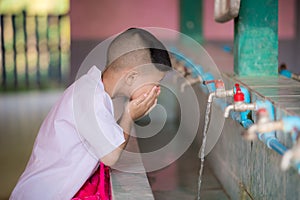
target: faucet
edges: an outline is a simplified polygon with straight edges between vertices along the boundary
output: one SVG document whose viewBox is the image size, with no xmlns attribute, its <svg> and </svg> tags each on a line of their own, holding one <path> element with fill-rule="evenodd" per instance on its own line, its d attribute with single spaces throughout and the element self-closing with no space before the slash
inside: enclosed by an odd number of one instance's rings
<svg viewBox="0 0 300 200">
<path fill-rule="evenodd" d="M 292 77 L 292 79 L 299 81 L 300 81 L 300 75 L 298 74 L 294 74 L 293 72 Z"/>
<path fill-rule="evenodd" d="M 184 69 L 184 65 L 181 63 L 177 62 L 173 65 L 175 70 L 175 71 L 179 73 L 179 75 L 177 73 L 176 76 L 174 76 L 173 82 L 176 83 L 178 78 L 178 76 L 185 76 L 184 75 L 185 71 Z"/>
<path fill-rule="evenodd" d="M 192 70 L 186 67 L 184 67 L 184 75 L 183 76 L 185 77 L 193 75 L 192 74 Z"/>
<path fill-rule="evenodd" d="M 175 53 L 177 54 L 172 54 L 171 59 L 172 63 L 174 67 L 174 68 L 181 76 L 186 78 L 190 76 L 193 76 L 193 70 L 192 68 L 194 65 L 191 60 L 190 60 L 184 56 L 184 55 L 180 53 Z M 174 76 L 173 81 L 175 83 L 177 82 L 178 76 Z M 188 81 L 192 83 L 194 82 L 191 78 L 187 78 L 190 80 Z M 184 88 L 180 90 L 183 91 L 184 89 Z M 197 76 L 196 80 L 198 78 Z"/>
<path fill-rule="evenodd" d="M 191 74 L 192 72 L 192 70 L 188 68 L 188 66 L 193 65 L 191 61 L 182 54 L 178 52 L 174 49 L 174 50 L 176 53 L 172 53 L 171 56 L 171 60 L 174 65 L 175 70 L 177 70 L 181 75 L 185 77 Z"/>
<path fill-rule="evenodd" d="M 181 76 L 186 77 L 191 74 L 191 70 L 186 68 L 183 62 L 182 61 L 177 61 L 174 65 L 173 64 L 174 68 Z M 173 83 L 176 83 L 178 78 L 178 76 L 174 76 L 173 81 Z"/>
<path fill-rule="evenodd" d="M 187 85 L 191 85 L 191 86 L 197 83 L 201 83 L 203 81 L 201 76 L 198 76 L 195 78 L 190 75 L 185 78 L 187 79 L 181 86 L 181 87 L 180 91 L 183 92 L 184 92 L 185 88 Z"/>
<path fill-rule="evenodd" d="M 221 80 L 210 80 L 208 81 L 204 81 L 203 84 L 206 85 L 213 83 L 215 83 L 216 90 L 215 91 L 210 93 L 208 98 L 208 102 L 212 102 L 214 97 L 219 98 L 224 98 L 228 96 L 232 96 L 234 95 L 234 91 L 233 89 L 227 90 L 225 90 L 225 86 L 223 81 Z"/>
<path fill-rule="evenodd" d="M 188 85 L 193 85 L 197 83 L 201 83 L 203 82 L 203 78 L 202 77 L 204 73 L 202 67 L 194 64 L 191 60 L 187 58 L 182 54 L 178 52 L 177 51 L 174 47 L 173 49 L 173 54 L 171 54 L 172 62 L 175 63 L 174 66 L 175 69 L 179 74 L 187 79 L 181 86 L 180 89 L 181 92 L 184 92 L 185 87 Z M 175 83 L 177 82 L 178 76 L 174 76 L 173 81 Z"/>
<path fill-rule="evenodd" d="M 269 114 L 265 108 L 259 108 L 257 112 L 257 123 L 251 126 L 243 135 L 246 139 L 251 140 L 253 140 L 257 138 L 257 134 L 255 133 L 263 134 L 274 131 L 282 131 L 285 133 L 291 133 L 292 139 L 295 145 L 299 140 L 300 134 L 299 135 L 300 129 L 300 117 L 294 116 L 288 116 L 284 117 L 280 120 L 276 121 L 271 121 L 269 115 Z"/>
<path fill-rule="evenodd" d="M 269 115 L 269 114 L 265 108 L 260 108 L 257 112 L 257 123 L 251 126 L 247 131 L 242 134 L 245 139 L 250 140 L 254 140 L 258 138 L 258 136 L 264 135 L 271 132 L 278 131 L 282 131 L 285 133 L 290 133 L 294 144 L 292 148 L 288 150 L 284 148 L 282 152 L 283 156 L 281 163 L 281 170 L 287 170 L 291 165 L 295 165 L 298 172 L 300 175 L 300 117 L 294 116 L 288 116 L 284 117 L 280 120 L 276 121 L 271 121 Z M 279 147 L 278 143 L 276 142 L 274 138 L 269 138 L 269 146 L 274 148 Z"/>
<path fill-rule="evenodd" d="M 182 76 L 186 76 L 187 71 L 184 65 L 185 64 L 181 62 L 177 62 L 174 66 L 175 70 L 181 74 Z"/>
<path fill-rule="evenodd" d="M 298 141 L 290 150 L 286 151 L 286 152 L 283 156 L 283 157 L 281 161 L 281 168 L 284 172 L 285 171 L 293 164 L 297 166 L 297 170 L 299 174 L 300 172 L 300 142 L 298 139 Z"/>
<path fill-rule="evenodd" d="M 292 165 L 296 165 L 298 173 L 300 174 L 300 117 L 294 116 L 288 116 L 282 118 L 283 128 L 283 132 L 286 133 L 290 133 L 293 143 L 294 143 L 292 148 L 287 151 L 283 156 L 281 163 L 281 168 L 282 170 L 286 170 Z"/>
<path fill-rule="evenodd" d="M 227 118 L 228 118 L 231 110 L 243 112 L 249 110 L 255 110 L 256 106 L 256 104 L 254 103 L 246 103 L 244 102 L 245 98 L 243 92 L 242 92 L 240 87 L 239 84 L 235 84 L 236 92 L 233 96 L 234 96 L 234 102 L 233 104 L 226 107 L 224 113 L 224 117 Z"/>
<path fill-rule="evenodd" d="M 283 125 L 282 121 L 270 121 L 270 119 L 269 114 L 265 108 L 261 108 L 257 110 L 257 123 L 251 126 L 247 131 L 242 134 L 245 139 L 249 140 L 253 140 L 257 139 L 257 134 L 255 133 L 266 133 L 278 130 L 282 130 L 283 126 Z"/>
</svg>

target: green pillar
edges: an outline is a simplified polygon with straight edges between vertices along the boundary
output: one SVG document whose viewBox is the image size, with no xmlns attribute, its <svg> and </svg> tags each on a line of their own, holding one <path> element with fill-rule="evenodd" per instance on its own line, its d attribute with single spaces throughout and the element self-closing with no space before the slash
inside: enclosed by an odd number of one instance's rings
<svg viewBox="0 0 300 200">
<path fill-rule="evenodd" d="M 242 76 L 274 76 L 278 75 L 278 4 L 278 0 L 241 0 L 239 15 L 235 20 L 234 29 L 234 70 L 237 75 Z"/>
<path fill-rule="evenodd" d="M 202 8 L 202 0 L 180 0 L 180 29 L 181 33 L 183 33 L 187 35 L 195 40 L 200 43 L 203 41 L 203 27 L 202 18 L 203 20 L 202 13 L 203 15 Z"/>
</svg>

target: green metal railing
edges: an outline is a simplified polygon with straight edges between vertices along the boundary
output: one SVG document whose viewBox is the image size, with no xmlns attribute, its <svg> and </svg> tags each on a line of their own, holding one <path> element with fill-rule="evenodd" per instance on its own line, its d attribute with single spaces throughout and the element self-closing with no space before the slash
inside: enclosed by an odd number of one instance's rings
<svg viewBox="0 0 300 200">
<path fill-rule="evenodd" d="M 70 38 L 70 24 L 68 15 L 28 15 L 24 10 L 22 13 L 10 15 L 0 15 L 1 43 L 0 66 L 1 64 L 0 77 L 1 85 L 0 90 L 3 91 L 50 88 L 63 86 L 67 81 L 69 70 L 70 60 L 69 62 Z"/>
</svg>

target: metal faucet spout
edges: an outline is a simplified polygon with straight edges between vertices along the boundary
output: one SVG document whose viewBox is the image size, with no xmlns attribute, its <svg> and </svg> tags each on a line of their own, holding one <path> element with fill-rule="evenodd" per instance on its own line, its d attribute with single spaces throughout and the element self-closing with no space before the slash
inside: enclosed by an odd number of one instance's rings
<svg viewBox="0 0 300 200">
<path fill-rule="evenodd" d="M 253 140 L 257 139 L 257 134 L 262 134 L 272 132 L 272 131 L 283 130 L 283 122 L 281 121 L 271 121 L 273 122 L 261 123 L 255 124 L 250 127 L 246 132 L 242 134 L 245 139 L 248 140 Z"/>
<path fill-rule="evenodd" d="M 255 110 L 256 108 L 256 104 L 254 103 L 249 104 L 241 102 L 237 102 L 231 105 L 227 106 L 224 112 L 224 117 L 227 118 L 229 117 L 229 114 L 231 110 L 242 112 L 249 110 Z"/>
<path fill-rule="evenodd" d="M 281 168 L 284 172 L 285 171 L 293 164 L 293 162 L 297 164 L 300 160 L 300 142 L 296 143 L 293 148 L 289 150 L 284 154 L 282 159 L 281 162 Z M 298 173 L 300 173 L 299 169 L 298 167 Z"/>
<path fill-rule="evenodd" d="M 234 105 L 233 104 L 228 106 L 227 106 L 224 112 L 224 117 L 227 118 L 229 117 L 230 111 L 234 109 Z"/>
</svg>

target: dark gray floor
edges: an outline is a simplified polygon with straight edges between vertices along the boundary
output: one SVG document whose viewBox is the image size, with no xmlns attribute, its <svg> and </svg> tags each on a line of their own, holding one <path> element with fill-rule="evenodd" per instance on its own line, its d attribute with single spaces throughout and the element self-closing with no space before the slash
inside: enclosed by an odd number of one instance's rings
<svg viewBox="0 0 300 200">
<path fill-rule="evenodd" d="M 198 158 L 199 145 L 197 145 L 197 142 L 194 142 L 182 156 L 176 161 L 167 167 L 162 169 L 158 171 L 148 173 L 148 178 L 154 194 L 155 200 L 172 200 L 177 199 L 192 200 L 196 199 L 197 195 L 198 173 L 199 173 L 200 161 Z M 202 183 L 201 195 L 201 199 L 208 200 L 225 199 L 229 199 L 219 182 L 213 173 L 210 169 L 207 161 L 205 165 L 203 178 Z M 142 142 L 142 146 L 140 143 L 141 152 L 145 147 L 147 150 L 147 144 Z M 163 140 L 157 138 L 157 143 L 159 143 Z"/>
</svg>

